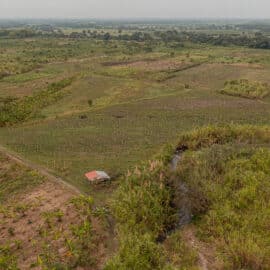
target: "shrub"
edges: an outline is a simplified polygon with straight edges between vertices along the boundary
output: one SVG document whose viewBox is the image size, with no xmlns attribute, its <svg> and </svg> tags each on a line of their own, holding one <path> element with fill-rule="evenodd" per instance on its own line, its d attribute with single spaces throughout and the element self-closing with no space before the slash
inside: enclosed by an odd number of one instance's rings
<svg viewBox="0 0 270 270">
<path fill-rule="evenodd" d="M 121 240 L 118 255 L 107 263 L 105 270 L 143 270 L 141 269 L 148 270 L 164 270 L 166 266 L 166 261 L 161 246 L 157 245 L 150 234 L 142 234 L 135 234 L 137 233 L 125 235 Z"/>
<path fill-rule="evenodd" d="M 88 102 L 89 107 L 91 107 L 93 104 L 93 100 L 89 99 Z"/>
<path fill-rule="evenodd" d="M 174 234 L 169 235 L 167 239 L 166 238 L 165 246 L 167 255 L 174 266 L 179 267 L 180 265 L 181 269 L 198 270 L 197 266 L 198 264 L 198 260 L 199 260 L 197 252 L 184 241 L 181 234 L 182 232 L 179 230 L 172 233 Z"/>
<path fill-rule="evenodd" d="M 141 168 L 137 168 L 132 174 L 128 175 L 122 182 L 113 200 L 112 206 L 116 219 L 121 230 L 124 231 L 146 233 L 151 233 L 154 238 L 164 234 L 174 221 L 174 212 L 170 204 L 170 190 L 166 182 L 167 178 L 162 165 L 164 163 L 158 162 L 152 162 L 147 166 Z"/>
<path fill-rule="evenodd" d="M 214 144 L 218 144 L 220 145 L 230 143 L 243 143 L 247 144 L 266 143 L 270 142 L 270 126 L 260 126 L 260 127 L 248 125 L 228 125 L 226 126 L 210 126 L 202 128 L 198 128 L 191 132 L 185 133 L 180 136 L 179 144 L 178 145 L 179 147 L 183 145 L 187 146 L 191 150 L 198 150 L 202 148 L 207 148 Z"/>
<path fill-rule="evenodd" d="M 266 97 L 270 92 L 270 87 L 267 83 L 255 82 L 251 82 L 247 80 L 243 79 L 242 80 L 238 80 L 226 81 L 224 85 L 224 87 L 220 92 L 221 94 L 225 94 L 229 95 L 242 97 L 254 99 L 260 99 Z"/>
<path fill-rule="evenodd" d="M 118 254 L 109 261 L 105 269 L 109 270 L 120 269 L 132 269 L 136 270 L 145 269 L 166 269 L 167 266 L 163 249 L 157 242 L 157 239 L 164 236 L 166 232 L 175 222 L 175 212 L 171 205 L 171 191 L 168 185 L 168 177 L 163 161 L 156 161 L 135 169 L 134 173 L 129 173 L 122 181 L 118 190 L 115 195 L 112 203 L 112 207 L 116 220 L 120 246 Z"/>
</svg>

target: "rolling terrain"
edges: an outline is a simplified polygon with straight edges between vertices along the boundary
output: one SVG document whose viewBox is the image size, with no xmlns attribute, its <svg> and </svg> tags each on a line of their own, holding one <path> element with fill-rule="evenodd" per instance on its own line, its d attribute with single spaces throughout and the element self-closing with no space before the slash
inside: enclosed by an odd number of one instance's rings
<svg viewBox="0 0 270 270">
<path fill-rule="evenodd" d="M 20 29 L 1 30 L 0 43 L 0 269 L 49 269 L 164 270 L 229 269 L 254 270 L 269 269 L 269 189 L 270 63 L 269 48 L 259 48 L 253 28 L 245 34 L 236 29 L 232 32 L 226 30 L 200 29 L 179 33 L 181 41 L 174 30 L 175 25 L 157 25 L 155 31 L 149 26 L 135 25 L 122 31 L 110 25 L 88 29 L 66 26 L 57 27 L 55 32 L 39 34 L 30 29 L 27 36 L 17 36 L 25 33 Z M 111 177 L 111 181 L 91 186 L 83 174 L 92 170 L 105 170 Z M 190 214 L 190 224 L 179 226 L 183 208 Z M 223 46 L 215 40 L 218 34 L 222 37 L 236 37 Z M 178 149 L 183 149 L 175 168 L 171 169 L 171 161 Z M 243 46 L 241 39 L 244 35 L 251 46 Z M 205 36 L 209 37 L 206 42 L 196 40 Z"/>
</svg>

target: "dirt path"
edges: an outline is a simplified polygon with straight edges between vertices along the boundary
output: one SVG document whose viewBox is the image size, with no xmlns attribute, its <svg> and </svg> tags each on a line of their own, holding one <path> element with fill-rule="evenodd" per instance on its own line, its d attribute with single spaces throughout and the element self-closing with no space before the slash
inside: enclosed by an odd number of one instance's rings
<svg viewBox="0 0 270 270">
<path fill-rule="evenodd" d="M 192 249 L 196 250 L 197 253 L 199 258 L 198 263 L 199 268 L 203 270 L 207 270 L 214 269 L 213 266 L 214 268 L 213 264 L 214 258 L 212 258 L 213 254 L 212 250 L 202 243 L 197 239 L 194 233 L 194 228 L 191 226 L 187 226 L 187 227 L 183 229 L 183 236 L 185 241 Z"/>
<path fill-rule="evenodd" d="M 0 153 L 1 153 L 9 158 L 14 161 L 29 168 L 37 171 L 51 181 L 60 184 L 65 187 L 71 190 L 75 193 L 78 194 L 82 194 L 82 192 L 78 189 L 72 185 L 63 180 L 61 177 L 57 177 L 51 173 L 44 167 L 40 165 L 38 165 L 28 160 L 27 160 L 16 153 L 10 150 L 5 147 L 0 145 Z"/>
</svg>

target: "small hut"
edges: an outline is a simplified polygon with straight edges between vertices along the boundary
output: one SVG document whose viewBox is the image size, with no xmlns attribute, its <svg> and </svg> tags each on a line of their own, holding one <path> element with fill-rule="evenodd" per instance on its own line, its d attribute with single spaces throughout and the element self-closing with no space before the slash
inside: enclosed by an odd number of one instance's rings
<svg viewBox="0 0 270 270">
<path fill-rule="evenodd" d="M 87 178 L 89 182 L 94 183 L 102 182 L 110 180 L 110 178 L 108 174 L 106 172 L 102 171 L 92 171 L 85 174 L 86 179 Z"/>
</svg>

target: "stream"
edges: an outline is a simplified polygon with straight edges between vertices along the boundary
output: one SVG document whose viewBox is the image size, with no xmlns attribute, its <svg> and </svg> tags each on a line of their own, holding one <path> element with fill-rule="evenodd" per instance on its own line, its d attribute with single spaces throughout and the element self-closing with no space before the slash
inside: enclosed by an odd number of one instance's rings
<svg viewBox="0 0 270 270">
<path fill-rule="evenodd" d="M 177 184 L 176 188 L 180 198 L 178 202 L 177 203 L 179 207 L 178 210 L 178 221 L 176 225 L 179 229 L 180 228 L 190 223 L 192 219 L 191 203 L 189 197 L 189 190 L 187 186 L 184 182 L 179 181 Z M 177 167 L 181 161 L 182 155 L 188 148 L 186 146 L 182 146 L 177 148 L 171 161 L 171 169 L 172 171 L 176 171 Z"/>
</svg>

